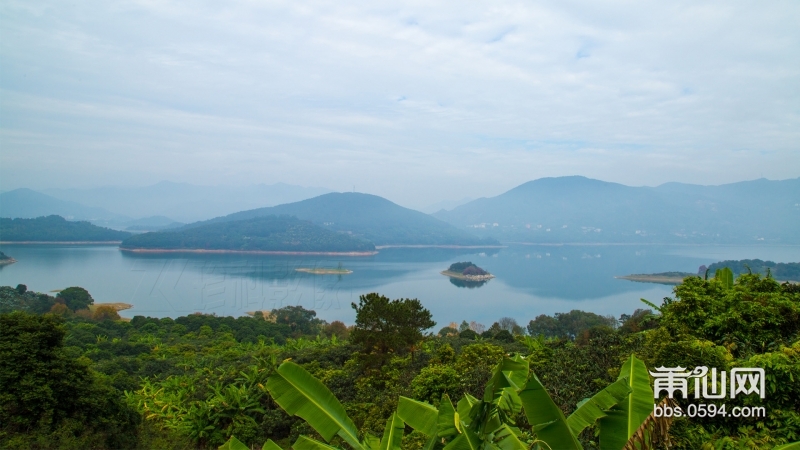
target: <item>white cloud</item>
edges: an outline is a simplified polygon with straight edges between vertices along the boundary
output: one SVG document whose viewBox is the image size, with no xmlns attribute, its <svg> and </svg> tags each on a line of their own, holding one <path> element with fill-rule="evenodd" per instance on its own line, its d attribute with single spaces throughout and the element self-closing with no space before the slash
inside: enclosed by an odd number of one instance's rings
<svg viewBox="0 0 800 450">
<path fill-rule="evenodd" d="M 800 5 L 796 2 L 611 2 L 567 1 L 467 3 L 281 2 L 240 1 L 196 3 L 156 1 L 61 3 L 8 1 L 0 5 L 0 89 L 1 189 L 32 185 L 121 182 L 142 184 L 165 179 L 200 183 L 221 173 L 233 183 L 277 181 L 351 190 L 354 179 L 359 189 L 419 207 L 441 198 L 493 195 L 536 177 L 575 174 L 632 184 L 655 184 L 672 180 L 709 184 L 759 177 L 797 177 L 800 158 Z"/>
</svg>

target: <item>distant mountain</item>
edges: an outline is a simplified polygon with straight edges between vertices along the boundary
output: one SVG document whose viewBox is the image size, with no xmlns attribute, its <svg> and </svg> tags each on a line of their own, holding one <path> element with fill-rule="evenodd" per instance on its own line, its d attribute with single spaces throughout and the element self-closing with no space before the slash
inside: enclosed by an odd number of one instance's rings
<svg viewBox="0 0 800 450">
<path fill-rule="evenodd" d="M 33 218 L 52 215 L 58 215 L 70 220 L 107 221 L 111 220 L 120 221 L 127 221 L 131 218 L 97 207 L 90 207 L 76 202 L 63 200 L 25 188 L 21 188 L 0 194 L 0 217 L 15 218 Z"/>
<path fill-rule="evenodd" d="M 99 227 L 83 221 L 75 222 L 66 220 L 59 216 L 54 215 L 30 219 L 20 218 L 14 219 L 0 218 L 0 241 L 12 242 L 33 241 L 47 242 L 70 241 L 88 241 L 97 242 L 120 241 L 130 236 L 130 233 Z"/>
<path fill-rule="evenodd" d="M 187 249 L 250 251 L 321 252 L 367 252 L 374 251 L 374 244 L 340 233 L 322 228 L 309 222 L 286 216 L 261 216 L 242 220 L 209 223 L 176 231 L 151 232 L 132 236 L 123 241 L 119 248 L 128 249 L 167 249 L 174 250 Z"/>
<path fill-rule="evenodd" d="M 304 187 L 280 183 L 270 185 L 260 184 L 241 187 L 225 186 L 201 186 L 183 183 L 163 181 L 154 185 L 142 187 L 106 187 L 90 189 L 47 189 L 45 193 L 59 199 L 77 202 L 94 207 L 103 208 L 115 213 L 135 218 L 154 216 L 166 216 L 181 222 L 190 222 L 207 219 L 243 210 L 299 201 L 330 192 L 328 188 Z"/>
<path fill-rule="evenodd" d="M 126 223 L 126 231 L 140 232 L 153 231 L 159 231 L 169 229 L 178 228 L 186 224 L 178 222 L 164 216 L 153 216 L 140 219 L 129 221 L 131 222 Z"/>
<path fill-rule="evenodd" d="M 473 198 L 469 197 L 465 197 L 459 200 L 445 200 L 435 203 L 429 205 L 419 210 L 427 214 L 432 214 L 438 212 L 442 210 L 450 210 L 474 200 Z"/>
<path fill-rule="evenodd" d="M 423 213 L 402 207 L 381 197 L 360 193 L 331 193 L 298 202 L 271 207 L 239 212 L 196 224 L 189 224 L 187 228 L 209 223 L 241 220 L 268 215 L 287 215 L 311 222 L 331 230 L 350 234 L 378 245 L 496 245 L 497 241 L 478 238 L 471 234 Z"/>
<path fill-rule="evenodd" d="M 478 199 L 449 211 L 436 212 L 434 216 L 464 230 L 474 230 L 482 236 L 489 236 L 507 242 L 621 242 L 686 243 L 769 243 L 800 244 L 800 178 L 780 181 L 759 180 L 716 186 L 704 186 L 670 183 L 655 187 L 633 187 L 574 176 L 540 179 L 526 183 L 496 197 Z"/>
</svg>

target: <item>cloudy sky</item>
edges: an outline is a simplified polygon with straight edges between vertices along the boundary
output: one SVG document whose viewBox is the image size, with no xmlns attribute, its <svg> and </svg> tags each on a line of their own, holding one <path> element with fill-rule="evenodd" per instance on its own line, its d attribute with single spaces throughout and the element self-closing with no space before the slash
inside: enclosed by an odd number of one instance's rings
<svg viewBox="0 0 800 450">
<path fill-rule="evenodd" d="M 797 0 L 761 2 L 570 1 L 412 2 L 338 1 L 59 1 L 4 0 L 0 5 L 0 189 L 145 185 L 164 180 L 205 184 L 287 183 L 375 193 L 407 206 L 420 207 L 440 200 L 496 195 L 533 178 L 574 174 L 632 185 L 655 185 L 669 181 L 716 184 L 759 178 L 782 179 L 800 177 L 800 4 Z"/>
</svg>

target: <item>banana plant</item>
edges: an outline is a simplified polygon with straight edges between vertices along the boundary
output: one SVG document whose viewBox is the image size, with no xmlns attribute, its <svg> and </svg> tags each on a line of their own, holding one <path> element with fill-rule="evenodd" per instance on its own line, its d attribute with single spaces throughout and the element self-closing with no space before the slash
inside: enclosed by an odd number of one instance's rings
<svg viewBox="0 0 800 450">
<path fill-rule="evenodd" d="M 622 366 L 618 380 L 626 379 L 630 392 L 626 399 L 610 410 L 606 417 L 601 418 L 599 422 L 600 438 L 600 450 L 619 450 L 625 447 L 627 443 L 645 421 L 653 412 L 653 401 L 654 397 L 650 382 L 649 374 L 644 362 L 632 355 Z"/>
<path fill-rule="evenodd" d="M 388 419 L 382 440 L 368 434 L 360 440 L 355 426 L 343 407 L 327 387 L 297 364 L 286 361 L 270 376 L 266 388 L 280 406 L 290 414 L 303 418 L 324 438 L 324 443 L 302 435 L 291 447 L 295 450 L 337 449 L 329 444 L 336 435 L 352 448 L 358 450 L 400 450 L 405 424 L 428 437 L 424 450 L 526 450 L 538 444 L 538 448 L 582 450 L 578 435 L 586 428 L 599 424 L 600 447 L 604 450 L 620 450 L 630 446 L 633 438 L 640 444 L 638 448 L 650 448 L 647 426 L 652 423 L 653 395 L 647 370 L 643 362 L 632 356 L 623 366 L 617 380 L 592 397 L 581 402 L 570 416 L 566 417 L 553 401 L 535 374 L 529 375 L 529 363 L 520 356 L 506 358 L 497 365 L 480 399 L 467 394 L 454 406 L 449 397 L 444 394 L 438 408 L 426 403 L 404 397 L 399 398 L 397 411 Z M 533 442 L 523 442 L 524 436 L 513 419 L 523 411 L 536 436 Z M 263 449 L 280 448 L 269 440 Z"/>
<path fill-rule="evenodd" d="M 734 278 L 733 273 L 730 268 L 726 267 L 725 268 L 719 269 L 715 271 L 715 279 L 719 280 L 725 289 L 731 289 L 734 284 Z"/>
<path fill-rule="evenodd" d="M 388 420 L 382 440 L 368 434 L 360 440 L 354 424 L 339 401 L 327 387 L 300 366 L 290 361 L 284 361 L 269 377 L 266 387 L 276 403 L 289 414 L 301 417 L 324 438 L 325 443 L 320 442 L 306 436 L 300 436 L 291 448 L 295 450 L 328 449 L 336 448 L 327 444 L 337 435 L 352 448 L 356 450 L 399 450 L 405 423 L 395 414 Z"/>
</svg>

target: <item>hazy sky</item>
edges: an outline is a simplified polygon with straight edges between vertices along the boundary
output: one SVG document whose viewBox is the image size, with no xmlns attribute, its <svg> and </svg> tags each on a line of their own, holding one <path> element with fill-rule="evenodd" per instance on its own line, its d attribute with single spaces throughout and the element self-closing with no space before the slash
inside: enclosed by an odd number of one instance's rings
<svg viewBox="0 0 800 450">
<path fill-rule="evenodd" d="M 668 181 L 715 184 L 758 178 L 782 179 L 800 176 L 800 6 L 798 0 L 761 2 L 568 1 L 414 2 L 334 1 L 61 1 L 3 0 L 0 11 L 0 189 L 152 184 L 161 180 L 208 184 L 286 183 L 374 193 L 415 208 L 441 200 L 495 195 L 534 178 L 575 174 L 632 185 L 655 185 Z"/>
</svg>

